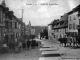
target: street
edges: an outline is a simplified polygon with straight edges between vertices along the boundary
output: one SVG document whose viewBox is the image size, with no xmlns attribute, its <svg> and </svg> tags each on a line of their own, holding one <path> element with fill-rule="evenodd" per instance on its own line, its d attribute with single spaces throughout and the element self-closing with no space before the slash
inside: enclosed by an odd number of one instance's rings
<svg viewBox="0 0 80 60">
<path fill-rule="evenodd" d="M 47 41 L 43 41 L 42 44 L 43 44 L 42 48 L 38 49 L 42 52 L 41 54 L 41 58 L 40 56 L 39 60 L 80 60 L 80 49 L 79 48 L 77 49 L 72 49 L 68 47 L 60 47 L 59 44 L 51 42 L 50 43 L 47 39 Z"/>
<path fill-rule="evenodd" d="M 42 43 L 41 41 L 42 47 L 32 49 L 28 50 L 22 50 L 22 52 L 16 53 L 7 53 L 0 55 L 0 60 L 80 60 L 80 49 L 79 48 L 77 49 L 72 49 L 68 47 L 61 47 L 60 48 L 59 43 L 54 43 L 47 40 L 43 40 Z"/>
<path fill-rule="evenodd" d="M 36 49 L 32 49 L 24 51 L 20 53 L 8 53 L 1 55 L 0 56 L 0 60 L 38 60 L 40 56 L 41 52 L 40 53 L 39 48 L 34 48 Z"/>
</svg>

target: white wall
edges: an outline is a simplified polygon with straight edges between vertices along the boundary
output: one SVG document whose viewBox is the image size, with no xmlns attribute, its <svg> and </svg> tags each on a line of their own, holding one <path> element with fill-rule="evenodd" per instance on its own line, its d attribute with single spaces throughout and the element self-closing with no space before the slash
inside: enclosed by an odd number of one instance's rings
<svg viewBox="0 0 80 60">
<path fill-rule="evenodd" d="M 79 13 L 77 12 L 74 13 L 70 15 L 69 14 L 68 21 L 68 32 L 78 32 L 77 27 L 78 24 L 79 26 L 79 18 L 77 14 Z M 72 29 L 69 29 L 69 25 L 72 24 Z M 73 29 L 74 25 L 73 27 L 73 22 L 75 25 L 75 29 Z M 74 19 L 75 16 L 75 21 Z"/>
<path fill-rule="evenodd" d="M 49 25 L 48 28 L 48 38 L 52 40 L 53 40 L 53 36 L 52 33 L 54 33 L 54 30 L 52 30 L 52 25 Z"/>
</svg>

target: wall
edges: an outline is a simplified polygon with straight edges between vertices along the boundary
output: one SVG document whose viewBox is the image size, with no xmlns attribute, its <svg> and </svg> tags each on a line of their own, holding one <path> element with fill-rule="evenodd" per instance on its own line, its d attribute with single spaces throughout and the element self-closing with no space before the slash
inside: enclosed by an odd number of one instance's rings
<svg viewBox="0 0 80 60">
<path fill-rule="evenodd" d="M 77 14 L 79 13 L 77 12 L 73 12 L 75 13 L 70 14 L 68 18 L 68 32 L 78 32 L 77 27 L 78 24 L 79 26 L 79 19 Z M 71 27 L 70 25 L 71 23 Z M 74 24 L 76 25 L 73 25 Z M 74 29 L 74 27 L 75 27 L 75 28 Z"/>
</svg>

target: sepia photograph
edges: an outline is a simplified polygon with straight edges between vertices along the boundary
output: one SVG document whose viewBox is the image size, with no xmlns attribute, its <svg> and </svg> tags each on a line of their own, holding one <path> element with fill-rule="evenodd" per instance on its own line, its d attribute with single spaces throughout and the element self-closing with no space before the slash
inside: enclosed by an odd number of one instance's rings
<svg viewBox="0 0 80 60">
<path fill-rule="evenodd" d="M 0 0 L 0 60 L 80 60 L 80 0 Z"/>
</svg>

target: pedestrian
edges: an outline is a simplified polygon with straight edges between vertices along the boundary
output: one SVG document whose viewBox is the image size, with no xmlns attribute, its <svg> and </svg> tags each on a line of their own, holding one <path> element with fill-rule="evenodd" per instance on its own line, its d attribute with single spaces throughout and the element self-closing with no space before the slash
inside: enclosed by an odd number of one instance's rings
<svg viewBox="0 0 80 60">
<path fill-rule="evenodd" d="M 29 39 L 27 42 L 27 50 L 31 49 L 30 48 L 31 42 Z"/>
<path fill-rule="evenodd" d="M 23 41 L 22 46 L 23 50 L 26 50 L 26 43 L 24 42 Z"/>
</svg>

